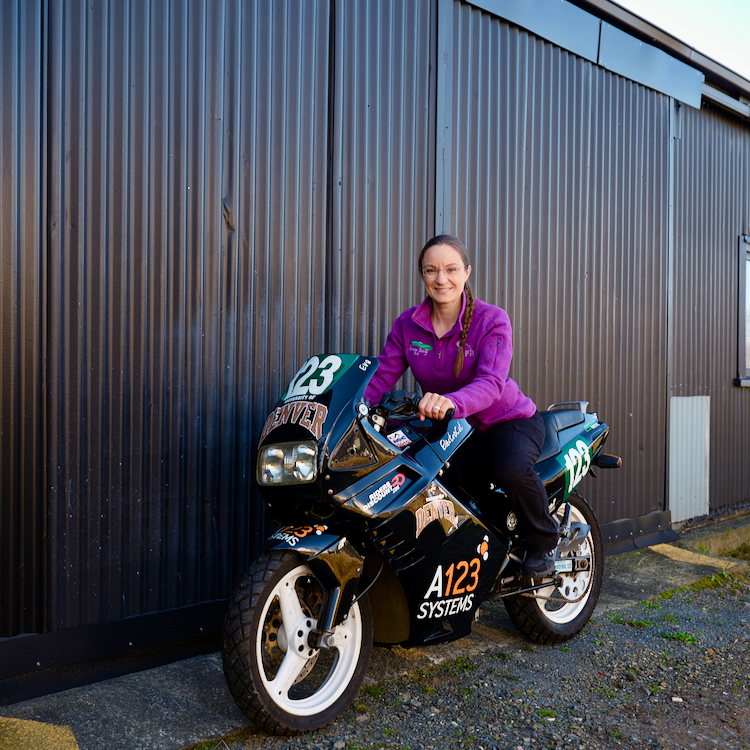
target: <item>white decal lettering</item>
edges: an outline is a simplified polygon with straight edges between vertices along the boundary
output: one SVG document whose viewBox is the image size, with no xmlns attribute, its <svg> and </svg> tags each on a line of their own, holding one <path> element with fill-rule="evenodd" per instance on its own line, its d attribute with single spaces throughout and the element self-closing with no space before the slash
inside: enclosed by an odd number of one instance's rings
<svg viewBox="0 0 750 750">
<path fill-rule="evenodd" d="M 421 620 L 426 619 L 438 619 L 456 614 L 460 612 L 466 612 L 471 610 L 473 606 L 473 593 L 467 595 L 433 602 L 424 602 L 420 605 L 417 619 Z"/>
<path fill-rule="evenodd" d="M 368 510 L 374 505 L 382 499 L 389 495 L 394 494 L 402 487 L 406 479 L 405 474 L 398 473 L 387 482 L 381 486 L 368 496 L 368 503 L 363 506 L 364 510 Z"/>
<path fill-rule="evenodd" d="M 423 598 L 427 599 L 434 592 L 439 597 L 443 597 L 442 579 L 443 573 L 441 565 L 438 565 L 434 575 L 433 580 Z"/>
<path fill-rule="evenodd" d="M 447 450 L 456 439 L 463 431 L 463 427 L 461 423 L 457 423 L 454 428 L 452 432 L 447 436 L 439 441 L 440 446 L 443 450 Z"/>
</svg>

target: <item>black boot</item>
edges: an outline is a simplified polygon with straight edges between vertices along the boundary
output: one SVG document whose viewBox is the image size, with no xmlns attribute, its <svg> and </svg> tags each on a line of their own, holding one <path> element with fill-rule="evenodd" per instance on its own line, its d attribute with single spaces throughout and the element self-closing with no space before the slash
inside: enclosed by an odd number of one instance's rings
<svg viewBox="0 0 750 750">
<path fill-rule="evenodd" d="M 547 552 L 527 552 L 522 568 L 522 575 L 533 578 L 542 578 L 550 576 L 555 573 L 555 549 Z"/>
</svg>

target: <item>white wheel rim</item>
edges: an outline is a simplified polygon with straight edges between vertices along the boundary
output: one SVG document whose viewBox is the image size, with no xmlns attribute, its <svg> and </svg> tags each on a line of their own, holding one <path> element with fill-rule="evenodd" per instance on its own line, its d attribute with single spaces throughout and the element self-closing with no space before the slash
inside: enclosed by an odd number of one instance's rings
<svg viewBox="0 0 750 750">
<path fill-rule="evenodd" d="M 552 585 L 537 592 L 540 598 L 536 598 L 537 605 L 547 619 L 559 625 L 564 625 L 576 618 L 585 607 L 590 597 L 592 588 L 592 581 L 598 561 L 595 555 L 592 535 L 590 531 L 586 538 L 581 544 L 577 552 L 562 553 L 560 558 L 581 556 L 588 557 L 590 561 L 588 569 L 572 573 L 557 573 L 562 579 L 562 585 L 558 588 Z M 570 519 L 571 523 L 586 523 L 585 516 L 570 502 L 571 514 Z M 540 597 L 551 597 L 546 599 Z"/>
<path fill-rule="evenodd" d="M 322 712 L 335 703 L 348 686 L 356 669 L 362 645 L 362 627 L 359 605 L 355 604 L 350 610 L 347 619 L 333 631 L 333 644 L 330 649 L 319 650 L 311 649 L 307 643 L 307 638 L 311 630 L 316 627 L 318 621 L 304 614 L 295 586 L 300 578 L 313 578 L 308 566 L 300 565 L 288 572 L 274 588 L 264 603 L 259 621 L 260 627 L 255 639 L 256 657 L 261 680 L 268 695 L 274 703 L 288 713 L 301 716 L 309 716 Z M 281 624 L 278 630 L 278 644 L 283 654 L 279 668 L 274 675 L 267 674 L 264 664 L 264 644 L 263 629 L 270 609 L 277 599 L 281 612 Z M 325 650 L 334 654 L 333 663 L 319 687 L 310 695 L 300 698 L 290 695 L 292 688 L 306 678 L 307 672 L 315 669 L 316 660 Z"/>
</svg>

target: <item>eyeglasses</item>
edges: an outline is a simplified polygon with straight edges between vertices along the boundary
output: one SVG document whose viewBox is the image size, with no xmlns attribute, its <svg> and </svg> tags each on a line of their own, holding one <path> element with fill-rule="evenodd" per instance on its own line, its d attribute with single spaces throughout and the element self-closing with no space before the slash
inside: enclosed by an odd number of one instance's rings
<svg viewBox="0 0 750 750">
<path fill-rule="evenodd" d="M 441 271 L 449 278 L 454 276 L 463 270 L 467 270 L 468 264 L 463 266 L 452 266 L 442 269 L 438 269 L 431 267 L 423 267 L 420 271 L 425 278 L 432 279 L 436 278 Z"/>
</svg>

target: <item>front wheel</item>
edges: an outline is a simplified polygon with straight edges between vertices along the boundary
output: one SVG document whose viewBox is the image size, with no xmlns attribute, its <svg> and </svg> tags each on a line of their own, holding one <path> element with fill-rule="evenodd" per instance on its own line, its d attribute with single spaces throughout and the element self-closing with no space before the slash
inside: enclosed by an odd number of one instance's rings
<svg viewBox="0 0 750 750">
<path fill-rule="evenodd" d="M 225 622 L 222 654 L 224 671 L 229 689 L 237 705 L 250 720 L 270 734 L 287 735 L 313 730 L 331 722 L 348 707 L 362 683 L 372 646 L 372 615 L 366 595 L 351 607 L 347 619 L 335 629 L 329 646 L 317 650 L 308 644 L 309 633 L 316 627 L 324 592 L 301 556 L 288 552 L 270 552 L 257 559 L 234 594 Z"/>
<path fill-rule="evenodd" d="M 529 638 L 543 644 L 554 644 L 568 640 L 581 631 L 591 617 L 598 599 L 603 573 L 603 545 L 599 526 L 593 510 L 582 496 L 573 493 L 565 502 L 571 506 L 570 523 L 585 523 L 591 528 L 576 552 L 560 553 L 558 559 L 563 560 L 571 556 L 573 565 L 576 558 L 588 559 L 587 569 L 558 573 L 562 581 L 560 587 L 555 587 L 550 578 L 550 585 L 527 595 L 522 594 L 502 599 L 514 624 Z M 555 517 L 558 523 L 562 523 L 565 507 L 563 503 Z"/>
</svg>

